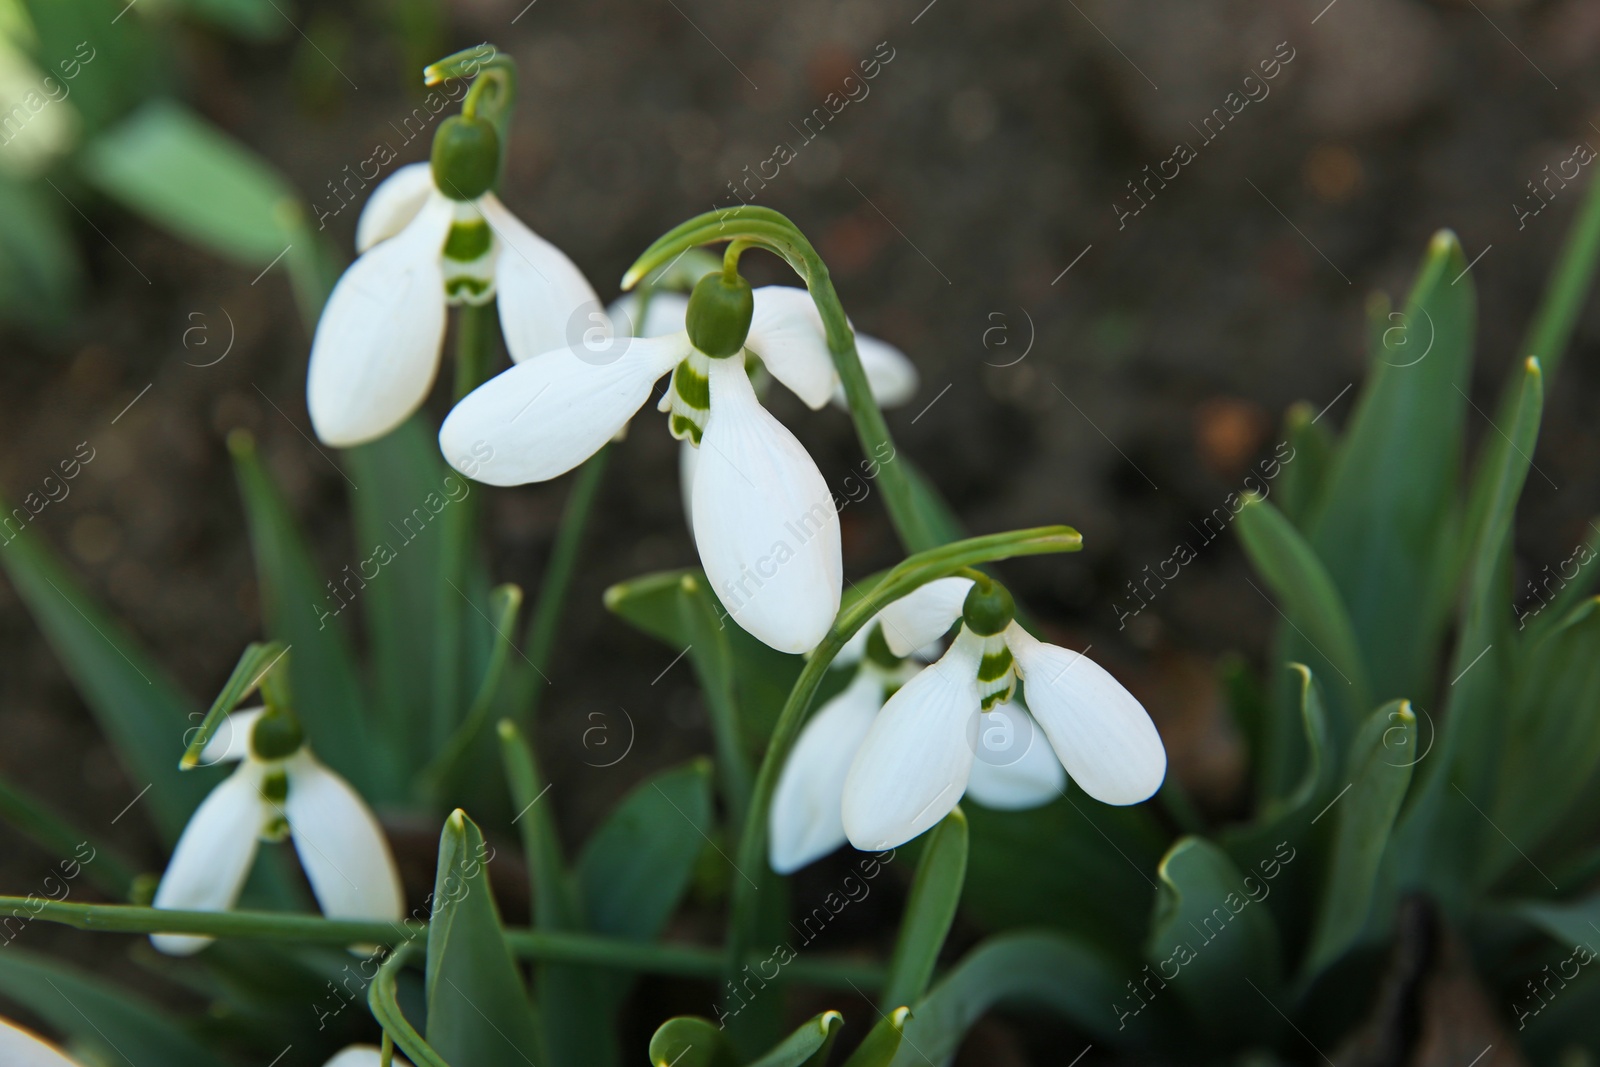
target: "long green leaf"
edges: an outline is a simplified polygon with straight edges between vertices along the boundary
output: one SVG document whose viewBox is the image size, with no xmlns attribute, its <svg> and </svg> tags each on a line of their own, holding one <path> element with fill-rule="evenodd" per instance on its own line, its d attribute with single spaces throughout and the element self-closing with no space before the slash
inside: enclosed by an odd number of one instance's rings
<svg viewBox="0 0 1600 1067">
<path fill-rule="evenodd" d="M 1278 503 L 1285 516 L 1301 530 L 1305 530 L 1310 517 L 1315 513 L 1326 485 L 1335 445 L 1332 434 L 1326 424 L 1319 424 L 1321 416 L 1309 403 L 1302 401 L 1290 407 L 1285 418 L 1286 439 L 1291 451 L 1287 457 L 1276 457 L 1275 462 L 1281 459 L 1281 474 L 1275 484 Z"/>
<path fill-rule="evenodd" d="M 60 962 L 12 946 L 0 955 L 0 995 L 27 1008 L 106 1063 L 160 1064 L 164 1067 L 224 1067 L 225 1061 L 205 1047 L 153 1003 L 131 995 L 118 986 Z"/>
<path fill-rule="evenodd" d="M 199 725 L 190 731 L 188 743 L 179 763 L 185 770 L 198 765 L 201 753 L 224 718 L 235 710 L 240 702 L 258 688 L 267 670 L 271 669 L 285 653 L 284 648 L 276 642 L 250 643 Z"/>
<path fill-rule="evenodd" d="M 724 796 L 732 815 L 732 826 L 740 827 L 748 806 L 753 773 L 736 700 L 733 655 L 725 626 L 718 621 L 719 607 L 707 584 L 686 574 L 680 581 L 678 603 L 684 630 L 689 638 L 687 652 L 693 664 L 710 714 L 717 755 L 716 766 L 722 779 Z"/>
<path fill-rule="evenodd" d="M 957 806 L 927 836 L 908 898 L 890 965 L 890 979 L 879 999 L 880 1009 L 886 1012 L 916 1003 L 925 991 L 956 912 L 964 886 L 968 852 L 968 829 L 965 814 Z"/>
<path fill-rule="evenodd" d="M 409 1057 L 414 1067 L 451 1067 L 407 1019 L 398 1001 L 397 980 L 400 971 L 416 947 L 408 943 L 400 946 L 385 960 L 368 988 L 368 1005 L 374 1017 L 394 1044 Z"/>
<path fill-rule="evenodd" d="M 497 635 L 497 639 L 464 719 L 429 766 L 424 769 L 423 777 L 437 794 L 442 795 L 471 750 L 479 736 L 502 689 L 502 681 L 512 644 L 516 618 L 522 602 L 522 589 L 507 583 L 492 590 L 489 597 L 488 612 L 491 627 Z"/>
<path fill-rule="evenodd" d="M 843 1016 L 838 1011 L 826 1011 L 808 1020 L 776 1046 L 751 1063 L 751 1067 L 822 1067 L 843 1023 Z"/>
<path fill-rule="evenodd" d="M 841 1067 L 889 1067 L 903 1042 L 905 1028 L 909 1023 L 911 1013 L 909 1008 L 901 1007 L 882 1017 L 848 1059 L 843 1063 Z"/>
<path fill-rule="evenodd" d="M 63 874 L 70 880 L 80 871 L 105 892 L 116 898 L 126 898 L 133 887 L 136 869 L 133 862 L 104 841 L 79 829 L 43 800 L 21 789 L 4 777 L 0 777 L 0 819 L 24 834 L 41 848 L 57 857 Z M 87 858 L 82 852 L 86 847 L 90 851 Z"/>
<path fill-rule="evenodd" d="M 739 1061 L 725 1031 L 703 1017 L 679 1016 L 667 1020 L 658 1027 L 649 1042 L 648 1055 L 652 1067 L 738 1067 Z"/>
<path fill-rule="evenodd" d="M 1348 950 L 1373 920 L 1377 884 L 1393 826 L 1419 757 L 1417 722 L 1408 702 L 1395 701 L 1378 708 L 1363 726 L 1350 747 L 1344 768 L 1349 790 L 1336 801 L 1334 838 L 1311 940 L 1303 970 L 1303 979 L 1308 982 Z"/>
<path fill-rule="evenodd" d="M 486 867 L 489 853 L 478 828 L 458 808 L 446 821 L 441 838 L 427 949 L 427 1041 L 443 1059 L 460 1067 L 525 1067 L 540 1052 L 535 1018 L 519 971 L 505 938 Z"/>
</svg>

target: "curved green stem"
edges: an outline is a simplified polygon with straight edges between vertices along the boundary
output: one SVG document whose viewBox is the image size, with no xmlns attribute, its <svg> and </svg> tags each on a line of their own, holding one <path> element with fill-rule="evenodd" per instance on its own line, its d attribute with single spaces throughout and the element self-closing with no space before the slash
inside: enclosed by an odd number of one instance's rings
<svg viewBox="0 0 1600 1067">
<path fill-rule="evenodd" d="M 836 655 L 854 634 L 882 608 L 924 584 L 972 566 L 1018 556 L 1074 551 L 1081 548 L 1081 536 L 1069 527 L 1053 526 L 973 538 L 916 554 L 889 571 L 868 594 L 843 611 L 805 665 L 781 711 L 757 776 L 736 859 L 737 870 L 765 870 L 768 813 L 778 776 L 800 732 L 817 689 Z M 743 879 L 734 881 L 727 954 L 730 972 L 746 959 L 758 917 L 755 888 Z"/>
<path fill-rule="evenodd" d="M 465 117 L 486 119 L 494 126 L 500 142 L 500 175 L 504 174 L 510 117 L 515 98 L 516 82 L 514 61 L 492 45 L 485 43 L 459 52 L 426 67 L 423 72 L 425 85 L 433 86 L 451 78 L 465 78 L 474 81 L 463 101 L 462 113 Z"/>
<path fill-rule="evenodd" d="M 450 1067 L 447 1061 L 440 1057 L 408 1021 L 398 1003 L 396 991 L 397 976 L 417 946 L 407 943 L 397 948 L 381 966 L 368 988 L 368 1003 L 370 1011 L 383 1029 L 386 1043 L 391 1039 L 406 1053 L 416 1067 Z"/>
<path fill-rule="evenodd" d="M 854 334 L 831 281 L 828 269 L 808 240 L 786 216 L 767 208 L 744 205 L 730 209 L 705 213 L 674 228 L 649 247 L 623 277 L 622 289 L 630 289 L 653 270 L 696 246 L 723 241 L 733 242 L 727 253 L 735 259 L 743 247 L 760 247 L 779 255 L 803 279 L 823 320 L 828 346 L 841 379 L 862 448 L 880 467 L 879 479 L 888 511 L 900 541 L 909 553 L 935 548 L 940 542 L 917 506 L 911 481 L 900 464 L 886 422 L 872 394 L 856 349 Z"/>
</svg>

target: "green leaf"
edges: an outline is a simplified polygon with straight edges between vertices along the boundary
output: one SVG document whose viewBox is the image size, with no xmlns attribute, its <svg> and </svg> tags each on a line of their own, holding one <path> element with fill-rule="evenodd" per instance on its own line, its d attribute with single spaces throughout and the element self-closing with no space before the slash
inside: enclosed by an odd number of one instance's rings
<svg viewBox="0 0 1600 1067">
<path fill-rule="evenodd" d="M 1404 311 L 1392 314 L 1338 451 L 1309 539 L 1346 605 L 1375 699 L 1387 699 L 1427 692 L 1449 607 L 1449 553 L 1439 549 L 1449 538 L 1459 476 L 1468 389 L 1470 385 L 1475 308 L 1472 279 L 1457 238 L 1446 230 L 1433 238 Z"/>
<path fill-rule="evenodd" d="M 751 1063 L 751 1067 L 823 1067 L 843 1022 L 842 1015 L 838 1011 L 826 1011 L 810 1019 L 772 1049 Z"/>
<path fill-rule="evenodd" d="M 901 1007 L 882 1017 L 848 1059 L 843 1063 L 842 1067 L 889 1067 L 901 1046 L 905 1029 L 909 1022 L 911 1014 L 909 1008 Z"/>
<path fill-rule="evenodd" d="M 254 40 L 278 39 L 288 33 L 292 25 L 286 13 L 269 0 L 166 0 L 170 3 L 199 19 L 231 33 Z"/>
<path fill-rule="evenodd" d="M 187 746 L 179 763 L 186 770 L 198 765 L 201 753 L 224 718 L 235 710 L 241 701 L 258 688 L 267 671 L 273 667 L 284 654 L 284 648 L 276 642 L 249 644 L 215 700 L 198 726 L 191 729 Z"/>
<path fill-rule="evenodd" d="M 694 666 L 710 716 L 716 748 L 716 765 L 722 778 L 724 798 L 728 805 L 733 827 L 741 826 L 748 805 L 753 774 L 735 697 L 733 656 L 726 627 L 719 621 L 720 607 L 706 582 L 687 574 L 679 582 L 678 605 L 684 632 L 689 639 L 687 651 Z"/>
<path fill-rule="evenodd" d="M 138 647 L 131 637 L 73 580 L 33 530 L 18 527 L 13 516 L 24 508 L 11 509 L 0 499 L 0 560 L 20 597 L 24 601 L 134 781 L 149 784 L 148 807 L 166 842 L 175 842 L 190 814 L 218 779 L 214 772 L 181 773 L 178 768 L 186 731 L 199 720 L 190 716 L 190 701 L 162 669 Z"/>
<path fill-rule="evenodd" d="M 368 1006 L 373 1016 L 393 1042 L 411 1061 L 414 1067 L 451 1067 L 409 1022 L 399 1004 L 397 986 L 398 974 L 417 947 L 409 942 L 398 946 L 383 963 L 368 988 Z"/>
<path fill-rule="evenodd" d="M 1276 483 L 1278 504 L 1286 517 L 1299 529 L 1306 530 L 1310 516 L 1314 514 L 1326 484 L 1335 444 L 1334 437 L 1326 424 L 1319 424 L 1321 415 L 1308 402 L 1302 401 L 1290 406 L 1285 418 L 1285 426 L 1290 453 L 1287 458 L 1282 458 L 1281 474 Z"/>
<path fill-rule="evenodd" d="M 1260 1035 L 1263 1029 L 1261 1004 L 1240 983 L 1253 983 L 1263 992 L 1276 989 L 1280 980 L 1279 938 L 1271 912 L 1262 904 L 1270 891 L 1265 882 L 1247 879 L 1217 845 L 1198 837 L 1183 837 L 1171 847 L 1158 868 L 1161 886 L 1145 950 L 1156 989 L 1144 986 L 1149 994 L 1159 998 L 1168 983 L 1187 1005 L 1200 1030 L 1217 1038 L 1241 1038 Z"/>
<path fill-rule="evenodd" d="M 881 1009 L 885 1012 L 916 1003 L 925 991 L 957 910 L 964 886 L 968 852 L 968 823 L 960 806 L 952 810 L 927 836 L 907 900 L 890 966 L 888 983 L 878 1000 Z"/>
<path fill-rule="evenodd" d="M 9 950 L 0 954 L 0 994 L 23 1006 L 105 1063 L 159 1064 L 163 1067 L 224 1067 L 225 1061 L 208 1050 L 154 1004 L 97 977 L 12 945 Z"/>
<path fill-rule="evenodd" d="M 522 978 L 505 938 L 485 865 L 490 855 L 477 826 L 458 808 L 446 821 L 441 838 L 427 949 L 427 1041 L 445 1061 L 465 1067 L 525 1067 L 540 1051 L 537 1026 Z"/>
<path fill-rule="evenodd" d="M 118 850 L 75 826 L 48 804 L 0 776 L 0 819 L 24 834 L 42 849 L 58 857 L 64 875 L 70 865 L 80 870 L 101 890 L 114 898 L 125 899 L 131 891 L 135 877 L 135 864 Z M 83 848 L 89 849 L 88 859 L 83 856 Z"/>
<path fill-rule="evenodd" d="M 467 758 L 502 689 L 506 665 L 511 650 L 517 615 L 522 602 L 522 589 L 507 583 L 492 590 L 489 597 L 488 613 L 491 627 L 497 638 L 466 716 L 431 764 L 423 772 L 422 776 L 436 795 L 445 795 L 447 784 Z"/>
<path fill-rule="evenodd" d="M 9 320 L 25 322 L 39 329 L 62 327 L 70 304 L 82 281 L 82 271 L 76 246 L 61 214 L 66 206 L 48 190 L 0 176 L 0 315 Z M 46 197 L 55 197 L 54 205 Z"/>
<path fill-rule="evenodd" d="M 986 939 L 956 965 L 913 1009 L 904 1040 L 893 1061 L 894 1067 L 909 1067 L 942 1062 L 954 1055 L 970 1027 L 995 1005 L 1036 1006 L 1051 1010 L 1093 1035 L 1117 1044 L 1127 1043 L 1140 1032 L 1138 1028 L 1119 1031 L 1114 1014 L 1106 1009 L 1126 996 L 1122 978 L 1099 957 L 1076 942 L 1054 934 L 1014 933 Z"/>
<path fill-rule="evenodd" d="M 909 484 L 912 507 L 919 517 L 922 524 L 937 544 L 947 544 L 966 537 L 966 532 L 957 514 L 921 469 L 905 456 L 899 456 L 898 460 Z"/>
<path fill-rule="evenodd" d="M 725 1032 L 710 1021 L 701 1017 L 679 1016 L 667 1020 L 654 1033 L 649 1044 L 648 1053 L 652 1067 L 738 1067 L 739 1061 Z"/>
<path fill-rule="evenodd" d="M 1548 279 L 1526 337 L 1516 354 L 1539 358 L 1547 376 L 1553 380 L 1563 360 L 1573 332 L 1593 286 L 1600 261 L 1600 186 L 1591 183 L 1568 233 L 1559 258 Z M 1501 406 L 1501 414 L 1508 414 L 1514 406 L 1518 389 L 1514 373 Z"/>
<path fill-rule="evenodd" d="M 1517 619 L 1517 628 L 1528 648 L 1544 639 L 1555 629 L 1560 627 L 1588 596 L 1594 585 L 1600 562 L 1600 516 L 1588 519 L 1589 533 L 1585 542 L 1566 559 L 1555 565 L 1555 578 L 1561 583 L 1548 599 L 1536 591 L 1534 602 L 1525 604 Z M 1516 590 L 1519 597 L 1535 587 L 1531 579 L 1526 587 Z M 1549 579 L 1539 583 L 1545 592 L 1549 592 Z M 1573 572 L 1569 575 L 1564 572 L 1570 565 Z"/>
<path fill-rule="evenodd" d="M 252 152 L 179 104 L 164 100 L 152 102 L 86 147 L 80 160 L 84 174 L 103 192 L 185 239 L 244 266 L 264 267 L 296 240 L 310 240 L 297 196 L 280 174 Z"/>
<path fill-rule="evenodd" d="M 1247 826 L 1226 828 L 1221 837 L 1230 854 L 1239 862 L 1249 864 L 1275 841 L 1301 837 L 1322 805 L 1333 797 L 1337 755 L 1332 743 L 1320 687 L 1310 669 L 1302 664 L 1289 664 L 1288 669 L 1299 681 L 1300 722 L 1304 748 L 1303 768 L 1300 779 L 1285 796 L 1265 798 L 1253 822 Z"/>
<path fill-rule="evenodd" d="M 1367 678 L 1358 639 L 1339 592 L 1316 553 L 1284 515 L 1264 499 L 1248 497 L 1238 513 L 1235 525 L 1247 554 L 1272 591 L 1283 602 L 1286 621 L 1315 649 L 1338 682 L 1339 706 L 1352 715 L 1367 705 Z"/>
<path fill-rule="evenodd" d="M 1380 869 L 1387 851 L 1392 829 L 1418 759 L 1418 730 L 1408 701 L 1394 701 L 1375 711 L 1352 742 L 1344 768 L 1349 791 L 1338 799 L 1332 813 L 1335 819 L 1334 837 L 1303 975 L 1307 982 L 1344 954 L 1371 922 Z"/>
<path fill-rule="evenodd" d="M 349 639 L 334 613 L 326 584 L 318 581 L 312 557 L 283 500 L 257 455 L 253 437 L 237 430 L 228 438 L 246 511 L 257 568 L 265 629 L 293 653 L 289 658 L 291 683 L 298 715 L 318 756 L 348 779 L 365 797 L 381 800 L 397 795 L 398 789 L 390 774 L 391 765 L 378 751 L 367 730 L 365 704 Z M 341 586 L 345 595 L 362 596 L 363 577 L 346 573 Z"/>
</svg>

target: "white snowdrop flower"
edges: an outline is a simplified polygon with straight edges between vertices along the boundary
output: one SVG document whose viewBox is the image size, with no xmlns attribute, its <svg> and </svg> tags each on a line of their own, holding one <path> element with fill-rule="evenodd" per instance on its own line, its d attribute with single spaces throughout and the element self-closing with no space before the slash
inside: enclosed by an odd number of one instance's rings
<svg viewBox="0 0 1600 1067">
<path fill-rule="evenodd" d="M 482 118 L 446 118 L 435 137 L 431 162 L 403 166 L 377 187 L 365 206 L 357 226 L 358 259 L 341 277 L 324 308 L 313 339 L 307 389 L 308 408 L 317 436 L 330 445 L 350 448 L 392 431 L 423 403 L 438 372 L 448 304 L 485 305 L 495 297 L 508 351 L 518 362 L 566 343 L 568 330 L 590 325 L 608 334 L 610 329 L 593 288 L 566 255 L 530 230 L 490 191 L 498 168 L 499 146 L 493 126 Z"/>
<path fill-rule="evenodd" d="M 1107 804 L 1128 805 L 1147 799 L 1161 786 L 1167 760 L 1159 734 L 1141 704 L 1107 672 L 1080 654 L 1036 640 L 1016 624 L 1010 594 L 996 582 L 957 579 L 969 585 L 961 605 L 953 611 L 948 592 L 903 606 L 892 616 L 903 646 L 914 646 L 924 633 L 941 634 L 959 619 L 962 625 L 949 651 L 894 693 L 871 723 L 847 773 L 843 789 L 842 820 L 849 841 L 859 849 L 876 851 L 900 845 L 938 823 L 973 784 L 975 751 L 991 717 L 1011 698 L 1019 678 L 1025 683 L 1028 708 L 1069 777 L 1091 796 Z M 986 769 L 976 774 L 982 791 L 994 786 Z M 1016 774 L 1043 774 L 1035 762 Z M 886 643 L 895 631 L 885 625 Z"/>
<path fill-rule="evenodd" d="M 838 609 L 842 584 L 839 521 L 829 488 L 803 445 L 760 404 L 744 365 L 746 345 L 757 343 L 752 290 L 743 278 L 717 271 L 702 278 L 689 299 L 685 329 L 669 336 L 610 340 L 598 347 L 584 344 L 558 349 L 512 367 L 465 397 L 444 421 L 439 441 L 449 463 L 481 482 L 504 486 L 547 480 L 574 468 L 614 437 L 643 405 L 656 381 L 670 372 L 673 378 L 660 407 L 668 413 L 670 433 L 699 448 L 692 498 L 692 529 L 710 584 L 731 619 L 769 646 L 791 654 L 810 650 L 823 638 Z M 767 345 L 762 362 L 770 373 L 814 408 L 826 403 L 834 384 L 834 370 L 825 348 L 812 344 Z"/>
<path fill-rule="evenodd" d="M 381 1067 L 382 1061 L 381 1050 L 378 1046 L 366 1045 L 351 1045 L 342 1050 L 325 1063 L 324 1067 Z M 409 1062 L 397 1053 L 392 1058 L 392 1064 L 396 1067 L 410 1067 Z"/>
<path fill-rule="evenodd" d="M 8 1019 L 0 1018 L 0 1063 L 8 1067 L 79 1067 L 78 1062 L 69 1058 L 56 1046 Z"/>
<path fill-rule="evenodd" d="M 312 755 L 291 715 L 262 708 L 230 714 L 200 754 L 202 765 L 238 760 L 238 769 L 214 789 L 196 809 L 179 840 L 153 900 L 153 907 L 177 910 L 224 911 L 234 906 L 260 842 L 292 839 L 310 885 L 325 915 L 331 918 L 399 920 L 403 911 L 402 886 L 388 844 L 375 816 L 351 786 Z M 194 954 L 212 940 L 205 936 L 157 934 L 150 937 L 157 950 L 174 955 Z"/>
<path fill-rule="evenodd" d="M 851 683 L 809 719 L 784 767 L 775 790 L 769 820 L 769 863 L 777 873 L 788 874 L 834 851 L 848 841 L 841 811 L 846 776 L 874 721 L 887 700 L 937 653 L 936 643 L 950 623 L 934 633 L 928 624 L 915 634 L 896 632 L 897 626 L 913 620 L 949 618 L 942 606 L 954 596 L 957 615 L 971 580 L 950 577 L 924 585 L 864 625 L 835 659 L 835 666 L 859 665 Z M 988 712 L 976 736 L 968 738 L 976 753 L 965 794 L 983 806 L 1006 811 L 1041 806 L 1063 793 L 1066 773 L 1021 703 L 1001 703 Z"/>
</svg>

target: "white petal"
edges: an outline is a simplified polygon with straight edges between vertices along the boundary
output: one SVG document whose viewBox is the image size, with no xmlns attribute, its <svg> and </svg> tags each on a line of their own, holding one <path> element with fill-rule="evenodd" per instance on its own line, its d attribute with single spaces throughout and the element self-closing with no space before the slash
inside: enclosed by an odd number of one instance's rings
<svg viewBox="0 0 1600 1067">
<path fill-rule="evenodd" d="M 240 761 L 249 755 L 249 746 L 254 726 L 264 712 L 265 708 L 254 708 L 234 712 L 223 718 L 202 750 L 199 759 L 198 766 L 211 766 L 218 763 Z"/>
<path fill-rule="evenodd" d="M 881 407 L 895 407 L 905 404 L 915 393 L 919 384 L 919 377 L 915 367 L 900 349 L 883 341 L 857 332 L 855 336 L 858 354 L 873 397 Z M 833 399 L 838 406 L 847 407 L 847 401 L 841 384 L 836 387 Z"/>
<path fill-rule="evenodd" d="M 773 871 L 787 875 L 836 850 L 847 841 L 840 810 L 845 776 L 883 701 L 883 683 L 869 671 L 861 670 L 847 688 L 823 706 L 803 729 L 785 765 L 774 793 L 769 822 L 769 860 Z"/>
<path fill-rule="evenodd" d="M 332 446 L 349 447 L 380 437 L 396 427 L 421 405 L 437 373 L 447 310 L 439 255 L 452 219 L 448 202 L 435 195 L 400 235 L 382 242 L 358 258 L 339 280 L 322 312 L 312 344 L 307 391 L 309 413 L 318 437 Z"/>
<path fill-rule="evenodd" d="M 838 379 L 827 345 L 822 321 L 808 290 L 786 286 L 766 286 L 754 289 L 754 312 L 745 347 L 759 356 L 769 372 L 813 409 L 822 408 L 831 397 Z"/>
<path fill-rule="evenodd" d="M 504 486 L 547 480 L 572 469 L 604 445 L 642 407 L 654 382 L 678 363 L 689 350 L 687 338 L 681 335 L 655 339 L 621 339 L 598 360 L 586 349 L 565 349 L 516 365 L 489 380 L 460 401 L 445 420 L 440 433 L 440 448 L 453 467 L 477 481 Z"/>
<path fill-rule="evenodd" d="M 875 851 L 897 846 L 929 829 L 953 809 L 966 790 L 974 756 L 968 735 L 972 719 L 981 713 L 976 675 L 982 644 L 965 630 L 940 661 L 922 670 L 891 697 L 872 725 L 847 775 L 843 796 L 843 822 L 850 842 L 858 849 Z"/>
<path fill-rule="evenodd" d="M 1021 810 L 1041 806 L 1064 794 L 1067 776 L 1049 741 L 1026 710 L 1018 703 L 1008 702 L 997 706 L 980 718 L 976 724 L 975 757 L 966 795 L 986 807 L 999 810 Z"/>
<path fill-rule="evenodd" d="M 364 206 L 358 220 L 355 239 L 357 252 L 364 253 L 378 243 L 400 233 L 418 214 L 434 189 L 430 164 L 426 161 L 402 166 L 376 187 Z"/>
<path fill-rule="evenodd" d="M 370 1045 L 351 1045 L 342 1050 L 326 1063 L 323 1067 L 380 1067 L 382 1061 L 380 1047 Z M 390 1061 L 397 1067 L 410 1067 L 409 1062 L 396 1052 Z"/>
<path fill-rule="evenodd" d="M 224 911 L 233 907 L 252 863 L 266 811 L 260 792 L 262 765 L 255 761 L 245 761 L 232 775 L 216 787 L 196 809 L 179 840 L 155 894 L 152 907 L 175 910 Z M 150 935 L 154 948 L 171 955 L 192 955 L 211 941 L 210 937 L 169 934 Z"/>
<path fill-rule="evenodd" d="M 283 808 L 300 861 L 324 914 L 331 918 L 396 920 L 403 914 L 403 894 L 398 872 L 382 828 L 363 800 L 348 783 L 303 750 L 288 762 L 289 791 Z"/>
<path fill-rule="evenodd" d="M 898 656 L 907 656 L 944 636 L 961 616 L 964 601 L 972 585 L 972 579 L 961 577 L 945 577 L 925 584 L 906 596 L 886 606 L 879 614 L 886 642 L 891 652 Z"/>
<path fill-rule="evenodd" d="M 740 359 L 712 359 L 710 375 L 711 414 L 702 440 L 695 480 L 692 513 L 694 533 L 703 565 L 715 592 L 735 622 L 779 652 L 802 653 L 823 639 L 839 608 L 842 584 L 839 517 L 826 484 L 811 457 L 789 431 L 759 404 Z"/>
<path fill-rule="evenodd" d="M 53 1045 L 38 1036 L 7 1019 L 0 1018 L 0 1063 L 8 1067 L 79 1067 L 74 1061 L 69 1059 Z"/>
<path fill-rule="evenodd" d="M 1158 790 L 1165 775 L 1166 757 L 1162 741 L 1144 708 L 1115 678 L 1091 660 L 1075 652 L 1037 641 L 1013 622 L 1005 634 L 1024 682 L 1028 705 L 1073 781 L 1092 797 L 1107 804 L 1126 805 L 1146 800 Z"/>
<path fill-rule="evenodd" d="M 492 194 L 485 195 L 477 203 L 500 245 L 494 272 L 499 313 L 507 347 L 513 361 L 522 362 L 540 354 L 612 336 L 611 322 L 594 290 L 577 266 L 555 246 L 535 234 Z"/>
<path fill-rule="evenodd" d="M 693 445 L 687 438 L 680 442 L 679 460 L 680 490 L 685 519 L 690 528 L 691 537 L 693 533 L 693 487 L 699 462 L 699 448 Z"/>
<path fill-rule="evenodd" d="M 653 337 L 683 332 L 686 328 L 687 296 L 678 292 L 656 290 L 651 292 L 642 322 L 638 321 L 637 309 L 642 295 L 637 291 L 624 294 L 607 309 L 618 334 L 640 337 Z"/>
</svg>

